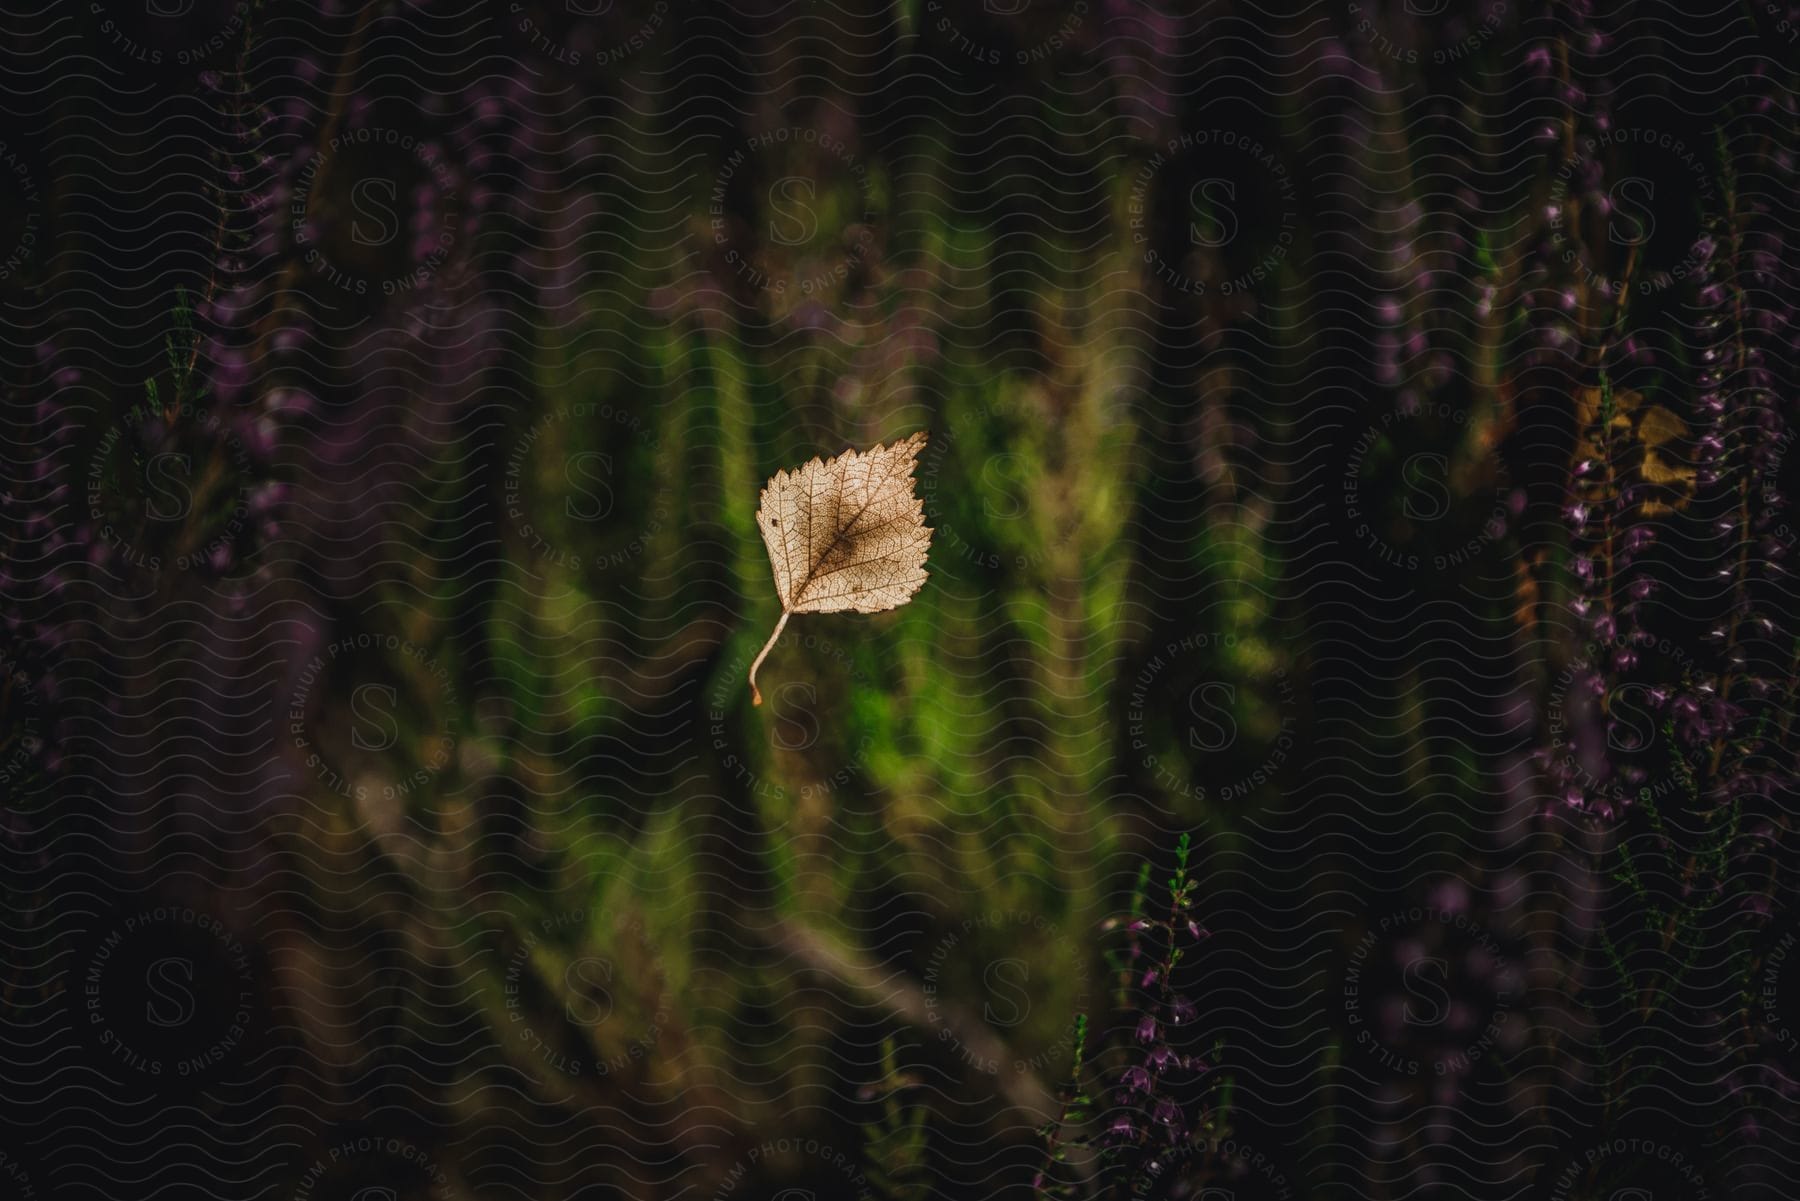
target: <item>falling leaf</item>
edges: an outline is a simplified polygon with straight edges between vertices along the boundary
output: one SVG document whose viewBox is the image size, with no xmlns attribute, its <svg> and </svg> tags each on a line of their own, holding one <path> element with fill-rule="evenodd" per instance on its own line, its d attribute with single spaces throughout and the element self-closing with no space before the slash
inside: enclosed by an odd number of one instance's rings
<svg viewBox="0 0 1800 1201">
<path fill-rule="evenodd" d="M 860 453 L 852 449 L 824 462 L 816 457 L 799 469 L 777 472 L 761 492 L 757 519 L 768 552 L 783 612 L 769 639 L 748 671 L 754 704 L 763 703 L 754 677 L 792 614 L 803 612 L 877 612 L 894 608 L 909 601 L 928 577 L 924 567 L 931 531 L 924 525 L 922 503 L 913 490 L 912 472 L 927 437 L 922 431 L 900 441 Z"/>
</svg>

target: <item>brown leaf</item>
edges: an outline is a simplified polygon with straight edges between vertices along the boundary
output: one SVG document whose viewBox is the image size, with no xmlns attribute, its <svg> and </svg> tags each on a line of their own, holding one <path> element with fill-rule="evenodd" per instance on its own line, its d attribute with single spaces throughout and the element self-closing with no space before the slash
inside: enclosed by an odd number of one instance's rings
<svg viewBox="0 0 1800 1201">
<path fill-rule="evenodd" d="M 922 431 L 900 441 L 862 453 L 852 449 L 824 462 L 816 457 L 799 469 L 777 472 L 761 492 L 757 516 L 784 611 L 773 633 L 749 670 L 754 704 L 761 705 L 755 674 L 793 612 L 871 612 L 892 609 L 910 600 L 928 577 L 924 567 L 931 531 L 924 525 L 922 503 L 913 492 L 911 474 L 927 437 Z"/>
<path fill-rule="evenodd" d="M 1639 471 L 1646 482 L 1682 491 L 1692 491 L 1696 480 L 1697 470 L 1689 455 L 1690 428 L 1680 418 L 1666 409 L 1652 406 L 1637 425 L 1637 436 L 1645 450 L 1645 459 Z"/>
<path fill-rule="evenodd" d="M 1576 394 L 1576 413 L 1579 435 L 1575 457 L 1610 463 L 1615 474 L 1623 480 L 1639 482 L 1647 486 L 1644 498 L 1639 502 L 1638 515 L 1645 518 L 1661 517 L 1687 508 L 1693 496 L 1698 476 L 1691 448 L 1692 431 L 1680 417 L 1666 408 L 1648 403 L 1635 391 L 1614 392 L 1611 416 L 1603 430 L 1599 423 L 1604 392 L 1598 388 L 1585 388 Z M 1616 453 L 1608 454 L 1609 444 Z"/>
</svg>

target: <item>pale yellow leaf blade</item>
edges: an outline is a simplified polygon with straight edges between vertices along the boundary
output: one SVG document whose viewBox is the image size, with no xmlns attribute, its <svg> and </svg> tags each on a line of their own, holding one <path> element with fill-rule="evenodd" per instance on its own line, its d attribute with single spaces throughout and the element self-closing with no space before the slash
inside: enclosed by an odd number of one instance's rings
<svg viewBox="0 0 1800 1201">
<path fill-rule="evenodd" d="M 914 493 L 912 475 L 927 438 L 923 431 L 863 453 L 852 449 L 824 462 L 816 457 L 800 468 L 776 472 L 760 494 L 757 519 L 768 553 L 784 616 L 775 636 L 789 615 L 798 612 L 878 612 L 909 602 L 926 580 L 925 562 L 932 530 L 925 526 L 921 499 Z M 750 671 L 753 696 L 755 671 L 775 640 L 772 636 Z"/>
</svg>

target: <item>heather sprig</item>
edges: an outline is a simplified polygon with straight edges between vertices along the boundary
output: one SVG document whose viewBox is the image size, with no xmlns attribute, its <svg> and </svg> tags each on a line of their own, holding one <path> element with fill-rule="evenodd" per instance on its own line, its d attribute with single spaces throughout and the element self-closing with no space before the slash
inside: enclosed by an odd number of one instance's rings
<svg viewBox="0 0 1800 1201">
<path fill-rule="evenodd" d="M 1197 883 L 1190 868 L 1191 838 L 1184 833 L 1177 844 L 1175 870 L 1167 881 L 1167 911 L 1147 913 L 1144 900 L 1148 869 L 1141 873 L 1124 926 L 1126 942 L 1120 965 L 1127 975 L 1121 1017 L 1092 1061 L 1086 1056 L 1090 1030 L 1087 1014 L 1076 1017 L 1072 1071 L 1059 1093 L 1060 1117 L 1043 1128 L 1047 1163 L 1033 1181 L 1038 1195 L 1064 1197 L 1077 1195 L 1058 1171 L 1073 1147 L 1096 1152 L 1099 1194 L 1139 1189 L 1169 1150 L 1192 1146 L 1205 1135 L 1207 1114 L 1202 1085 L 1212 1066 L 1194 1048 L 1197 1010 L 1184 981 L 1184 962 L 1210 934 L 1192 913 Z M 1090 1062 L 1098 1065 L 1091 1081 L 1085 1080 Z"/>
<path fill-rule="evenodd" d="M 903 1095 L 919 1081 L 901 1070 L 895 1040 L 890 1036 L 882 1040 L 882 1080 L 860 1090 L 859 1099 L 880 1103 L 880 1114 L 862 1124 L 868 1165 L 866 1173 L 874 1190 L 892 1201 L 910 1201 L 929 1193 L 929 1181 L 925 1168 L 927 1106 L 903 1103 Z"/>
<path fill-rule="evenodd" d="M 1654 371 L 1627 319 L 1630 288 L 1621 288 L 1588 377 L 1573 378 L 1575 437 L 1565 506 L 1570 610 L 1588 650 L 1571 669 L 1559 716 L 1566 719 L 1564 753 L 1547 759 L 1551 784 L 1569 808 L 1613 822 L 1652 791 L 1685 795 L 1693 808 L 1716 809 L 1748 791 L 1768 791 L 1767 722 L 1757 715 L 1783 688 L 1779 666 L 1784 623 L 1781 461 L 1790 440 L 1770 365 L 1789 319 L 1770 289 L 1769 233 L 1756 229 L 1739 193 L 1736 168 L 1722 137 L 1718 144 L 1721 210 L 1709 216 L 1690 253 L 1692 306 L 1682 328 L 1692 362 Z M 1621 726 L 1613 701 L 1629 695 L 1654 717 L 1662 760 L 1619 751 Z M 1627 388 L 1615 373 L 1636 372 Z"/>
<path fill-rule="evenodd" d="M 1034 1193 L 1039 1196 L 1064 1198 L 1074 1196 L 1073 1186 L 1058 1178 L 1059 1168 L 1068 1162 L 1069 1149 L 1087 1146 L 1078 1131 L 1090 1119 L 1093 1101 L 1082 1083 L 1086 1062 L 1086 1044 L 1088 1033 L 1088 1015 L 1078 1013 L 1073 1024 L 1072 1043 L 1073 1047 L 1070 1073 L 1058 1090 L 1058 1116 L 1039 1129 L 1039 1134 L 1045 1141 L 1045 1165 L 1033 1178 Z"/>
<path fill-rule="evenodd" d="M 1753 1025 L 1722 1020 L 1730 1005 L 1720 981 L 1752 978 L 1754 940 L 1734 912 L 1764 919 L 1775 909 L 1785 873 L 1776 846 L 1788 822 L 1782 796 L 1794 780 L 1792 729 L 1795 665 L 1784 470 L 1791 441 L 1792 302 L 1783 273 L 1786 234 L 1756 201 L 1786 169 L 1749 139 L 1728 140 L 1722 129 L 1714 140 L 1717 163 L 1684 279 L 1662 302 L 1631 306 L 1631 287 L 1612 297 L 1591 356 L 1568 371 L 1575 436 L 1563 513 L 1569 569 L 1567 599 L 1578 643 L 1548 711 L 1553 747 L 1544 758 L 1551 790 L 1594 838 L 1590 870 L 1605 885 L 1587 954 L 1598 972 L 1579 994 L 1604 1042 L 1607 1070 L 1595 1085 L 1611 1119 L 1624 1117 L 1658 1074 L 1675 1070 L 1644 1031 L 1665 1031 L 1684 1040 L 1692 1062 L 1756 1061 L 1755 1030 L 1743 1048 L 1731 1046 L 1731 1031 Z M 1657 359 L 1647 351 L 1659 319 L 1672 352 Z M 1758 1126 L 1752 1092 L 1740 1096 L 1747 1132 Z M 1582 181 L 1590 202 L 1602 179 Z"/>
</svg>

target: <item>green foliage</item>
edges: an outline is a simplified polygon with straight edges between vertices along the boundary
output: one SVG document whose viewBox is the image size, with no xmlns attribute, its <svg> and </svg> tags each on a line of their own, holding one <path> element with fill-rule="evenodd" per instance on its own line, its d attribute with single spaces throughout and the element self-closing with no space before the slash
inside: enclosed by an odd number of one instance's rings
<svg viewBox="0 0 1800 1201">
<path fill-rule="evenodd" d="M 929 1179 L 926 1166 L 928 1108 L 922 1103 L 906 1104 L 902 1098 L 915 1081 L 900 1070 L 895 1039 L 891 1036 L 882 1039 L 883 1079 L 871 1089 L 881 1113 L 863 1124 L 867 1164 L 866 1174 L 876 1194 L 890 1201 L 918 1201 L 929 1193 Z"/>
</svg>

